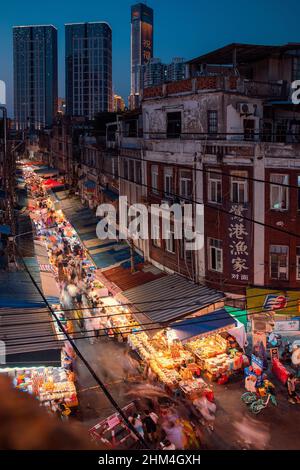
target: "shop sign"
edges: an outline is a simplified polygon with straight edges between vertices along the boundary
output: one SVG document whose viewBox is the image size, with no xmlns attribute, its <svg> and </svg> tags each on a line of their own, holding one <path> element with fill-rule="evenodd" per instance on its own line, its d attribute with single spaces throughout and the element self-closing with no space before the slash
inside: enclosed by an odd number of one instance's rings
<svg viewBox="0 0 300 470">
<path fill-rule="evenodd" d="M 288 299 L 286 296 L 282 295 L 268 294 L 265 298 L 263 306 L 264 311 L 265 310 L 280 310 L 286 307 L 287 305 Z"/>
<path fill-rule="evenodd" d="M 279 352 L 278 348 L 270 348 L 269 352 L 270 351 L 271 362 L 275 359 L 279 359 Z"/>
<path fill-rule="evenodd" d="M 253 354 L 252 353 L 251 360 L 251 364 L 254 370 L 258 370 L 263 371 L 263 361 L 262 359 L 258 357 Z"/>
<path fill-rule="evenodd" d="M 299 320 L 291 320 L 289 321 L 276 321 L 275 324 L 274 330 L 277 331 L 299 331 Z"/>
<path fill-rule="evenodd" d="M 248 283 L 250 280 L 250 258 L 249 253 L 251 250 L 251 225 L 249 221 L 244 219 L 245 216 L 249 217 L 250 213 L 249 204 L 230 203 L 228 207 L 229 216 L 228 229 L 228 268 L 231 280 L 243 283 Z"/>
</svg>

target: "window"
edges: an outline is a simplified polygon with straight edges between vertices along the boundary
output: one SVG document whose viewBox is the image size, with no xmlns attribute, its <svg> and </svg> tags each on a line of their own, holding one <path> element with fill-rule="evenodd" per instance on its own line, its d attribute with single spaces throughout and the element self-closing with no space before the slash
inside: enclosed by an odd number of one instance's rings
<svg viewBox="0 0 300 470">
<path fill-rule="evenodd" d="M 161 247 L 160 230 L 159 223 L 155 224 L 156 223 L 152 222 L 152 244 L 157 247 Z"/>
<path fill-rule="evenodd" d="M 270 182 L 275 184 L 270 184 L 270 205 L 271 209 L 276 210 L 288 210 L 288 187 L 276 185 L 275 183 L 281 184 L 288 185 L 289 179 L 288 175 L 276 174 L 270 174 Z"/>
<path fill-rule="evenodd" d="M 135 180 L 137 184 L 141 184 L 142 182 L 142 174 L 141 163 L 140 161 L 136 161 L 135 164 L 135 176 L 136 180 Z"/>
<path fill-rule="evenodd" d="M 281 120 L 276 123 L 276 134 L 275 139 L 276 137 L 276 142 L 283 143 L 287 142 L 286 141 L 287 133 L 287 127 L 288 125 L 287 120 Z"/>
<path fill-rule="evenodd" d="M 112 176 L 116 178 L 118 177 L 118 159 L 116 158 L 112 158 Z"/>
<path fill-rule="evenodd" d="M 175 244 L 174 233 L 174 229 L 171 228 L 167 233 L 167 238 L 165 239 L 165 243 L 166 251 L 170 252 L 171 253 L 175 253 Z"/>
<path fill-rule="evenodd" d="M 253 119 L 245 119 L 243 120 L 244 136 L 244 140 L 254 140 L 255 134 L 255 120 Z"/>
<path fill-rule="evenodd" d="M 181 112 L 171 112 L 167 113 L 167 138 L 179 138 L 181 134 Z"/>
<path fill-rule="evenodd" d="M 209 110 L 208 113 L 207 122 L 208 120 L 208 134 L 213 135 L 217 134 L 218 130 L 218 112 L 213 110 Z"/>
<path fill-rule="evenodd" d="M 241 204 L 248 202 L 248 198 L 247 177 L 247 172 L 241 171 L 235 171 L 231 173 L 231 201 L 235 203 L 243 203 Z"/>
<path fill-rule="evenodd" d="M 180 170 L 180 179 L 179 184 L 180 196 L 184 197 L 185 198 L 190 198 L 192 195 L 192 175 L 190 171 L 186 170 Z"/>
<path fill-rule="evenodd" d="M 300 78 L 300 57 L 295 57 L 293 58 L 292 67 L 292 81 L 299 80 Z M 299 54 L 299 51 L 298 52 Z"/>
<path fill-rule="evenodd" d="M 192 259 L 192 250 L 188 249 L 186 244 L 191 242 L 191 240 L 188 240 L 183 237 L 180 241 L 180 258 L 186 261 L 187 262 L 191 263 Z"/>
<path fill-rule="evenodd" d="M 128 169 L 128 160 L 126 159 L 124 159 L 123 164 L 123 175 L 125 180 L 128 180 L 128 174 L 129 176 Z"/>
<path fill-rule="evenodd" d="M 300 280 L 300 247 L 296 247 L 296 279 L 299 280 Z"/>
<path fill-rule="evenodd" d="M 284 280 L 288 280 L 288 247 L 280 245 L 270 245 L 270 275 L 271 279 Z"/>
<path fill-rule="evenodd" d="M 208 174 L 208 201 L 214 203 L 221 203 L 222 201 L 222 177 L 220 172 L 219 174 L 217 170 L 211 170 Z"/>
<path fill-rule="evenodd" d="M 160 192 L 158 190 L 158 166 L 156 165 L 152 165 L 151 168 L 151 188 L 152 192 L 156 193 Z"/>
<path fill-rule="evenodd" d="M 129 177 L 130 181 L 134 181 L 134 162 L 135 164 L 134 160 L 130 159 L 129 162 Z"/>
<path fill-rule="evenodd" d="M 209 238 L 208 241 L 209 263 L 209 269 L 213 271 L 222 272 L 223 270 L 223 251 L 221 247 L 222 242 L 219 240 L 211 238 Z"/>
<path fill-rule="evenodd" d="M 168 167 L 164 169 L 164 192 L 166 196 L 170 196 L 173 192 L 173 169 Z"/>
</svg>

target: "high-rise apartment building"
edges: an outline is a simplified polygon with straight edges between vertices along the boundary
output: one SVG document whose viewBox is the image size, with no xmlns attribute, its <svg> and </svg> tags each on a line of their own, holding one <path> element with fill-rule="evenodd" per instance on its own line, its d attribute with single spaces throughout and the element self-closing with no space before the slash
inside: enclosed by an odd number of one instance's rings
<svg viewBox="0 0 300 470">
<path fill-rule="evenodd" d="M 66 52 L 65 60 L 66 62 L 66 114 L 72 116 L 82 116 L 92 119 L 97 113 L 102 112 L 112 111 L 113 106 L 112 85 L 112 31 L 110 26 L 105 22 L 89 22 L 85 23 L 65 24 Z"/>
<path fill-rule="evenodd" d="M 51 25 L 39 25 L 35 26 L 17 26 L 13 28 L 13 48 L 14 70 L 14 110 L 16 126 L 18 130 L 27 128 L 29 126 L 36 129 L 51 126 L 52 122 L 57 110 L 57 29 Z"/>
<path fill-rule="evenodd" d="M 129 100 L 130 109 L 137 106 L 139 102 L 139 96 L 140 92 L 143 87 L 142 74 L 143 66 L 146 65 L 153 56 L 153 9 L 142 3 L 139 3 L 131 7 L 131 92 Z"/>
<path fill-rule="evenodd" d="M 184 59 L 180 57 L 176 57 L 174 58 L 173 58 L 171 63 L 167 65 L 167 81 L 178 81 L 187 78 L 187 67 L 185 59 Z"/>
<path fill-rule="evenodd" d="M 143 88 L 147 88 L 153 86 L 159 85 L 165 82 L 167 77 L 167 66 L 161 62 L 161 60 L 157 58 L 151 58 L 147 65 L 143 66 Z"/>
</svg>

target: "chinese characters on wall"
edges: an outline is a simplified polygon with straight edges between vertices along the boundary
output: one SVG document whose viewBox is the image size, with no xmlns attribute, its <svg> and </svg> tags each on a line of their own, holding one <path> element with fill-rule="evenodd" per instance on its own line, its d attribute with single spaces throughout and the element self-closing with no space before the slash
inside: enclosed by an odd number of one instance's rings
<svg viewBox="0 0 300 470">
<path fill-rule="evenodd" d="M 244 219 L 245 216 L 249 216 L 249 207 L 245 204 L 235 203 L 231 203 L 229 209 L 228 239 L 229 239 L 228 267 L 230 274 L 232 280 L 248 283 L 250 279 L 250 265 L 249 252 L 251 236 L 251 227 L 250 222 Z"/>
</svg>

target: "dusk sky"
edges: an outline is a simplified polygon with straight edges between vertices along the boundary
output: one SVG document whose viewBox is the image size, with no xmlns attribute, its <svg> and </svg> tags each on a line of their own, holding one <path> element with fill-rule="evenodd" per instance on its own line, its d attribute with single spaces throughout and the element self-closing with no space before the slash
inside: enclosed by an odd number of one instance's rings
<svg viewBox="0 0 300 470">
<path fill-rule="evenodd" d="M 174 55 L 189 59 L 213 49 L 232 42 L 271 44 L 279 44 L 289 42 L 300 42 L 300 0 L 238 0 L 215 0 L 211 2 L 199 0 L 151 0 L 146 3 L 154 9 L 154 55 L 169 63 Z M 59 96 L 64 96 L 64 23 L 87 21 L 106 21 L 111 25 L 113 33 L 113 79 L 114 91 L 127 99 L 130 89 L 130 6 L 136 2 L 125 0 L 72 0 L 52 0 L 48 2 L 37 0 L 10 0 L 1 5 L 0 22 L 0 78 L 7 83 L 7 97 L 9 113 L 12 114 L 13 75 L 12 70 L 12 25 L 54 24 L 58 29 L 59 47 Z"/>
</svg>

